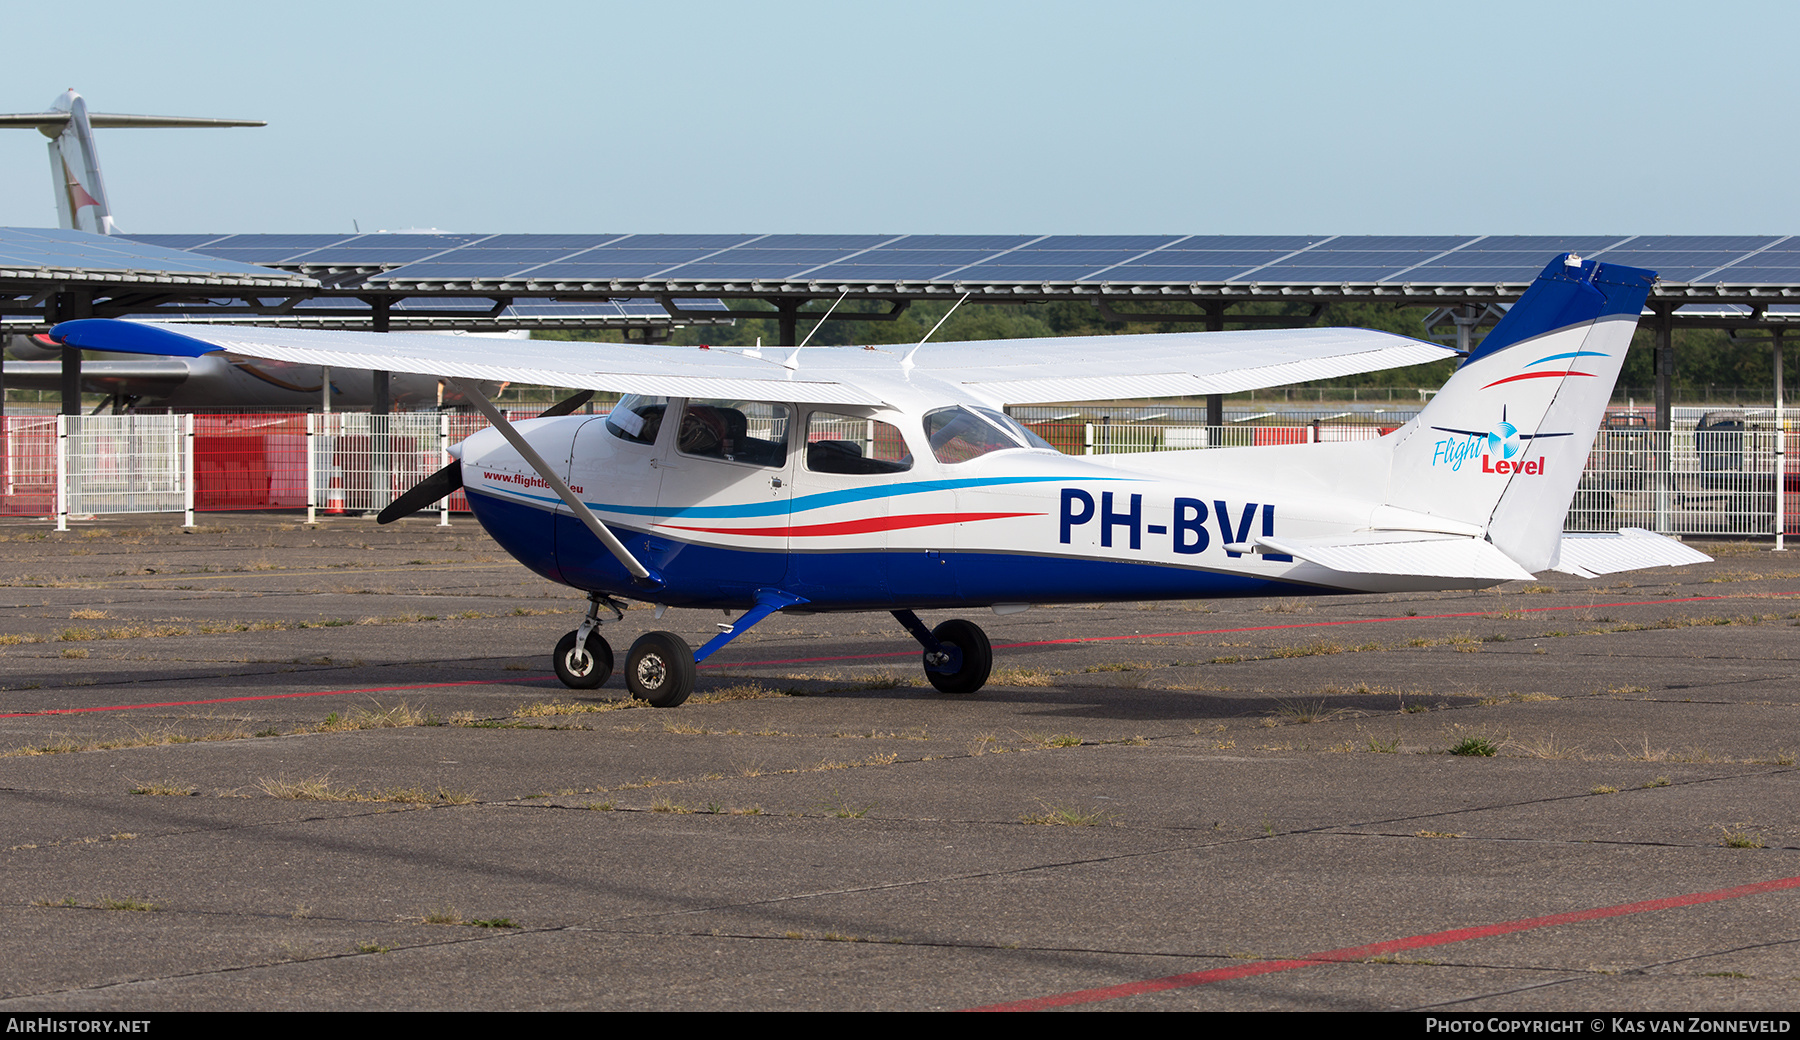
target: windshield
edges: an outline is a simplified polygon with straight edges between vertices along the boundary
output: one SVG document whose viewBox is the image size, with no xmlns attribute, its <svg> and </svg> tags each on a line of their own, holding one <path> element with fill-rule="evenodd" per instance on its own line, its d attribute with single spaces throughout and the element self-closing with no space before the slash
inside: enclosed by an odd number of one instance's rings
<svg viewBox="0 0 1800 1040">
<path fill-rule="evenodd" d="M 924 418 L 924 428 L 934 455 L 941 463 L 954 464 L 968 461 L 998 450 L 1024 448 L 1056 450 L 1005 413 L 990 409 L 958 406 L 929 412 Z"/>
</svg>

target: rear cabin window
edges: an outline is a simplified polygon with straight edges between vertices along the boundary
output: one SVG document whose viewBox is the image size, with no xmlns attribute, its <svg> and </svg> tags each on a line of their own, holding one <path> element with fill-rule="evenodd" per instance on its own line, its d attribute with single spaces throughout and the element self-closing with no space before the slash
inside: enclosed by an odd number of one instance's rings
<svg viewBox="0 0 1800 1040">
<path fill-rule="evenodd" d="M 677 436 L 677 450 L 686 455 L 770 467 L 785 466 L 790 411 L 788 406 L 759 402 L 695 399 L 686 402 Z"/>
<path fill-rule="evenodd" d="M 903 472 L 912 469 L 912 458 L 898 429 L 887 422 L 843 414 L 815 411 L 810 414 L 807 430 L 806 466 L 811 472 L 857 475 L 872 475 Z"/>
</svg>

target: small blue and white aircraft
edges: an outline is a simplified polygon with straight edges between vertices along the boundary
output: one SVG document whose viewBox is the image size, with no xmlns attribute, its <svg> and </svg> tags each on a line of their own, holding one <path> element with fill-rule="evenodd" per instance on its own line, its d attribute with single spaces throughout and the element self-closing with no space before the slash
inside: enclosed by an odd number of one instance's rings
<svg viewBox="0 0 1800 1040">
<path fill-rule="evenodd" d="M 1060 453 L 1003 412 L 1007 404 L 1223 393 L 1435 360 L 1450 350 L 1366 329 L 1314 329 L 769 350 L 531 342 L 497 345 L 445 337 L 79 320 L 56 326 L 53 338 L 81 348 L 182 356 L 220 352 L 278 361 L 423 373 L 450 379 L 494 424 L 459 444 L 456 461 L 397 500 L 380 519 L 395 520 L 464 486 L 477 519 L 506 550 L 544 577 L 588 592 L 588 616 L 555 647 L 554 670 L 570 688 L 597 688 L 613 672 L 613 653 L 598 628 L 621 615 L 622 600 L 744 612 L 696 652 L 674 633 L 648 632 L 631 645 L 623 668 L 630 693 L 659 707 L 680 704 L 694 688 L 696 665 L 773 612 L 889 611 L 922 646 L 926 678 L 943 693 L 975 693 L 990 676 L 992 648 L 979 626 L 958 618 L 928 628 L 915 611 L 987 608 L 1004 615 L 1034 604 L 1483 588 L 1552 568 L 1583 576 L 1709 559 L 1675 541 L 1643 531 L 1566 537 L 1561 526 L 1655 274 L 1566 255 L 1555 259 L 1419 416 L 1381 439 L 1358 442 L 1072 457 Z M 509 380 L 626 394 L 607 416 L 560 414 L 511 424 L 481 395 L 477 380 Z M 572 412 L 586 393 L 552 411 Z"/>
</svg>

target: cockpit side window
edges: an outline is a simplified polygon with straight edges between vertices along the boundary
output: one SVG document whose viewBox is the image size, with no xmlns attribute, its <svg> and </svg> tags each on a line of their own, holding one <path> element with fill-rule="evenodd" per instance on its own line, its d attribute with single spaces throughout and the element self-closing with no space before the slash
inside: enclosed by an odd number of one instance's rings
<svg viewBox="0 0 1800 1040">
<path fill-rule="evenodd" d="M 951 464 L 966 462 L 997 450 L 1014 449 L 1056 449 L 1009 416 L 991 409 L 958 406 L 929 412 L 924 418 L 924 429 L 934 455 L 940 463 Z"/>
<path fill-rule="evenodd" d="M 877 420 L 831 412 L 815 411 L 810 414 L 807 430 L 806 467 L 812 472 L 857 475 L 872 475 L 904 472 L 912 468 L 912 457 L 899 430 L 891 424 Z"/>
<path fill-rule="evenodd" d="M 790 410 L 786 405 L 728 400 L 692 399 L 684 407 L 677 439 L 677 450 L 686 455 L 770 467 L 785 466 Z"/>
<path fill-rule="evenodd" d="M 621 439 L 634 443 L 648 445 L 654 444 L 669 402 L 669 398 L 634 395 L 627 395 L 617 403 L 605 421 L 607 430 Z"/>
</svg>

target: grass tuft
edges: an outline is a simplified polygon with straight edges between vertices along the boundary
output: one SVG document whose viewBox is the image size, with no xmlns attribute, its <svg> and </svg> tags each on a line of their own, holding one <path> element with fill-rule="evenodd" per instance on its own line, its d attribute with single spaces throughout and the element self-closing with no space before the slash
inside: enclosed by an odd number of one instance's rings
<svg viewBox="0 0 1800 1040">
<path fill-rule="evenodd" d="M 1039 812 L 1025 814 L 1019 819 L 1026 824 L 1056 826 L 1099 826 L 1106 818 L 1106 814 L 1098 810 L 1082 810 L 1064 806 L 1053 806 L 1045 803 Z"/>
<path fill-rule="evenodd" d="M 1766 842 L 1761 834 L 1751 829 L 1752 825 L 1748 823 L 1743 823 L 1719 827 L 1722 833 L 1721 844 L 1727 848 L 1750 849 L 1766 848 Z"/>
<path fill-rule="evenodd" d="M 1497 754 L 1498 746 L 1494 741 L 1486 737 L 1471 735 L 1463 738 L 1451 746 L 1448 751 L 1450 755 L 1481 757 L 1491 757 Z"/>
</svg>

